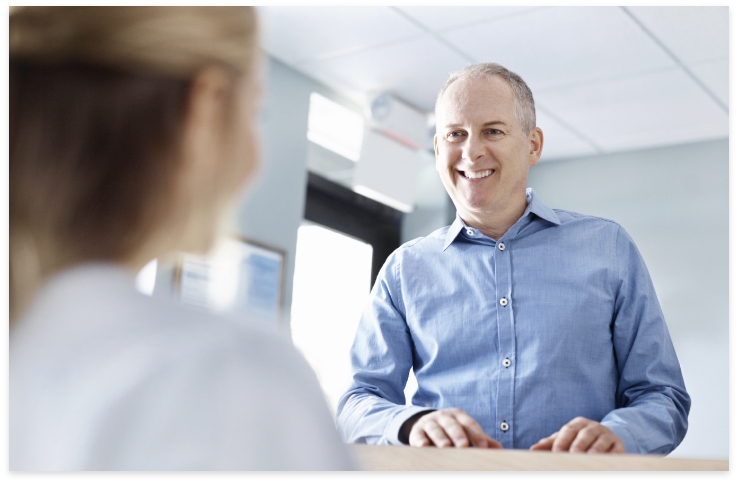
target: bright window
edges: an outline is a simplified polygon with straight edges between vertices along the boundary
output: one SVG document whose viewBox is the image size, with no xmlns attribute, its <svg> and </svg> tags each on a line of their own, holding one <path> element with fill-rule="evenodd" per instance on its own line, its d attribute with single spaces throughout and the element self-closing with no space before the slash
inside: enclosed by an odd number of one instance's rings
<svg viewBox="0 0 738 483">
<path fill-rule="evenodd" d="M 362 116 L 316 93 L 311 93 L 310 101 L 307 138 L 313 142 L 353 161 L 359 161 L 363 137 L 364 121 Z"/>
<path fill-rule="evenodd" d="M 362 311 L 367 302 L 370 291 L 372 252 L 371 245 L 318 225 L 306 223 L 298 229 L 298 235 L 291 315 L 291 326 L 293 342 L 303 354 L 314 370 L 333 411 L 335 411 L 338 400 L 345 391 L 350 380 L 349 352 Z"/>
</svg>

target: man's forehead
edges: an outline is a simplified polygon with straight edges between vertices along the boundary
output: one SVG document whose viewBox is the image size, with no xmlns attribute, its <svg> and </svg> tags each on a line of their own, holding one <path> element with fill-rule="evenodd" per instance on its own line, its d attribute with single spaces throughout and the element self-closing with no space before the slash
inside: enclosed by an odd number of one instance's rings
<svg viewBox="0 0 738 483">
<path fill-rule="evenodd" d="M 452 121 L 452 118 L 459 116 L 470 107 L 477 109 L 496 108 L 507 106 L 511 107 L 514 100 L 512 88 L 503 78 L 495 77 L 468 79 L 461 79 L 450 84 L 442 96 L 437 115 L 446 118 L 446 121 Z"/>
</svg>

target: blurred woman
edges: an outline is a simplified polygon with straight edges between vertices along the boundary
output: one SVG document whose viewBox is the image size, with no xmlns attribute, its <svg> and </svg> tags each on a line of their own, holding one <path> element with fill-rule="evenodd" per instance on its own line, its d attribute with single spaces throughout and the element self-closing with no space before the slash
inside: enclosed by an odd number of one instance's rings
<svg viewBox="0 0 738 483">
<path fill-rule="evenodd" d="M 259 84 L 255 12 L 249 8 L 165 7 L 25 7 L 10 12 L 10 326 L 9 461 L 11 470 L 163 469 L 351 469 L 349 456 L 337 435 L 325 400 L 310 368 L 286 339 L 261 329 L 236 326 L 213 315 L 136 293 L 134 275 L 149 260 L 176 250 L 205 253 L 212 246 L 221 213 L 253 175 L 259 162 L 254 130 Z"/>
</svg>

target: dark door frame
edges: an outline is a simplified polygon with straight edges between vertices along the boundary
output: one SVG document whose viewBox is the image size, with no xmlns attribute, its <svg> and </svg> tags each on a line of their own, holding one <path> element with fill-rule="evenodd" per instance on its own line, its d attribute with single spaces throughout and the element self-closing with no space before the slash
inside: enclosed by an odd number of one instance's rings
<svg viewBox="0 0 738 483">
<path fill-rule="evenodd" d="M 304 214 L 305 219 L 343 233 L 369 243 L 373 247 L 371 277 L 372 288 L 381 268 L 389 255 L 400 246 L 403 213 L 395 209 L 359 194 L 345 187 L 309 171 Z"/>
</svg>

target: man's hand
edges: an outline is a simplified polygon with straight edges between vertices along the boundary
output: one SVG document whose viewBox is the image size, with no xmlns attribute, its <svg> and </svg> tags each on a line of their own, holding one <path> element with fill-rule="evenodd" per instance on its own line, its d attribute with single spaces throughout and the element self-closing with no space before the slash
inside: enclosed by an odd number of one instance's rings
<svg viewBox="0 0 738 483">
<path fill-rule="evenodd" d="M 409 446 L 421 447 L 434 445 L 438 447 L 467 447 L 471 446 L 479 448 L 502 448 L 501 444 L 483 432 L 478 423 L 461 409 L 452 408 L 438 410 L 424 415 L 417 420 L 412 427 L 409 437 Z"/>
<path fill-rule="evenodd" d="M 625 453 L 624 443 L 607 427 L 597 422 L 581 417 L 577 417 L 565 425 L 558 431 L 531 446 L 530 450 L 546 450 L 556 452 L 589 453 Z"/>
</svg>

